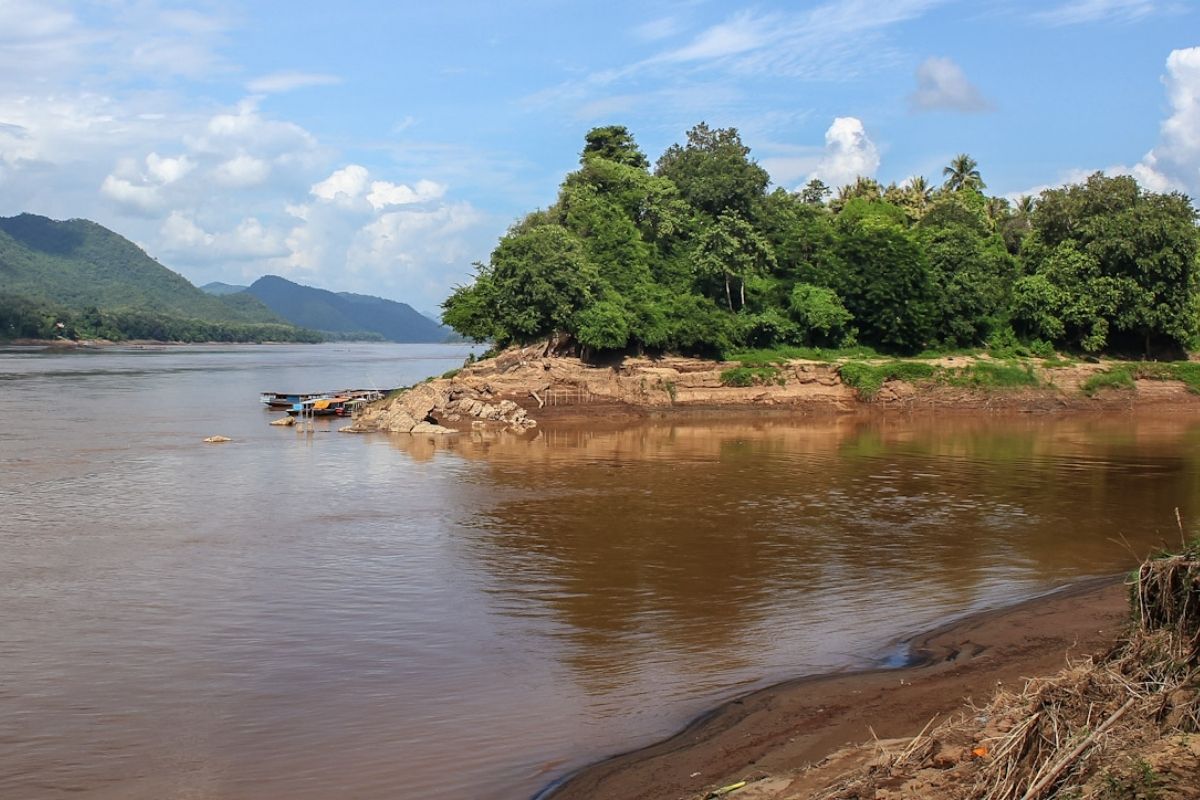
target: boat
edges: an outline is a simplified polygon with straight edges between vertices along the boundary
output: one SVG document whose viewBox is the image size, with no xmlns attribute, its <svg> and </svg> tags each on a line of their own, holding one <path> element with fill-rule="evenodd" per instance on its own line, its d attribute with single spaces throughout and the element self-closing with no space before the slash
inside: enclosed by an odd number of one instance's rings
<svg viewBox="0 0 1200 800">
<path fill-rule="evenodd" d="M 297 402 L 287 409 L 287 413 L 292 416 L 299 416 L 308 417 L 337 415 L 337 409 L 348 398 L 336 397 L 314 397 Z"/>
<path fill-rule="evenodd" d="M 318 392 L 308 393 L 268 392 L 263 392 L 260 396 L 260 401 L 269 408 L 289 408 L 298 403 L 325 396 L 325 393 Z"/>
<path fill-rule="evenodd" d="M 345 389 L 329 392 L 292 393 L 288 392 L 261 392 L 260 401 L 270 409 L 291 409 L 298 404 L 302 404 L 311 401 L 336 397 L 351 399 L 361 399 L 367 402 L 380 399 L 384 396 L 384 392 L 374 389 Z"/>
</svg>

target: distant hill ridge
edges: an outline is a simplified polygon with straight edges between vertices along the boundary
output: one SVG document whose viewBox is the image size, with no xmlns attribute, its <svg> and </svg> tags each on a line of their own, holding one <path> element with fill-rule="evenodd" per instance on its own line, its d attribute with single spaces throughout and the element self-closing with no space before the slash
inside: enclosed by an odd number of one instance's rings
<svg viewBox="0 0 1200 800">
<path fill-rule="evenodd" d="M 224 296 L 243 292 L 249 287 L 242 285 L 235 285 L 214 281 L 199 287 L 203 291 L 209 294 L 219 296 Z"/>
<path fill-rule="evenodd" d="M 30 213 L 0 219 L 0 287 L 6 294 L 72 309 L 135 310 L 222 323 L 280 323 L 284 321 L 251 296 L 235 294 L 225 298 L 206 293 L 149 256 L 136 244 L 97 223 L 82 219 L 58 221 Z"/>
<path fill-rule="evenodd" d="M 391 341 L 421 343 L 443 342 L 453 334 L 449 329 L 429 319 L 404 303 L 373 296 L 342 292 L 334 292 L 302 285 L 278 276 L 268 275 L 256 281 L 245 291 L 262 302 L 267 308 L 293 324 L 312 329 L 337 333 L 371 332 Z"/>
</svg>

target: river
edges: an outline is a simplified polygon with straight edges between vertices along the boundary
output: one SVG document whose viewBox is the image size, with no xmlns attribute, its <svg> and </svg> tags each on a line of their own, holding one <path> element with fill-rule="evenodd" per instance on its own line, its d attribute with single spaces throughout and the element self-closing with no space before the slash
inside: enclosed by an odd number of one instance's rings
<svg viewBox="0 0 1200 800">
<path fill-rule="evenodd" d="M 1188 520 L 1200 512 L 1200 424 L 1189 418 L 1109 416 L 662 420 L 625 426 L 434 438 L 337 435 L 338 421 L 318 423 L 315 433 L 270 427 L 259 391 L 407 385 L 462 364 L 467 346 L 339 345 L 125 348 L 79 351 L 0 350 L 0 677 L 0 798 L 45 798 L 523 798 L 588 761 L 662 737 L 719 700 L 795 675 L 868 666 L 904 657 L 895 642 L 947 619 L 1033 595 L 1078 578 L 1123 570 L 1158 542 L 1178 541 L 1174 508 Z M 200 442 L 214 433 L 233 438 L 220 446 Z"/>
</svg>

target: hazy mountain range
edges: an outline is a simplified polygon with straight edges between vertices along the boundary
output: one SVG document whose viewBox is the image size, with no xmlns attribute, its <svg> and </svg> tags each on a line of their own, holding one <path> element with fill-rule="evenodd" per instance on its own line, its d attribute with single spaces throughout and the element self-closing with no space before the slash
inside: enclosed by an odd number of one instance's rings
<svg viewBox="0 0 1200 800">
<path fill-rule="evenodd" d="M 130 240 L 94 222 L 82 219 L 59 221 L 31 214 L 0 219 L 0 318 L 27 317 L 68 313 L 149 314 L 166 321 L 202 321 L 213 325 L 238 327 L 239 336 L 228 340 L 242 340 L 248 326 L 274 326 L 274 330 L 301 328 L 330 333 L 332 338 L 383 339 L 400 342 L 442 342 L 451 337 L 451 331 L 403 303 L 365 295 L 339 293 L 303 286 L 276 276 L 264 276 L 248 287 L 217 283 L 200 288 L 151 257 Z"/>
</svg>

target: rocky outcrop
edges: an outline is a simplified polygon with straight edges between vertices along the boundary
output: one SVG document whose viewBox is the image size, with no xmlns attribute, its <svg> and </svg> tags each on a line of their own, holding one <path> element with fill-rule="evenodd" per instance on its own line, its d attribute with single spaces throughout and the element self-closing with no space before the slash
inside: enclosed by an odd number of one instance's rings
<svg viewBox="0 0 1200 800">
<path fill-rule="evenodd" d="M 489 423 L 519 431 L 534 427 L 536 423 L 525 409 L 510 399 L 499 399 L 486 383 L 481 385 L 471 382 L 450 381 L 443 379 L 421 384 L 404 391 L 395 397 L 378 402 L 370 407 L 349 426 L 341 430 L 348 432 L 380 431 L 397 433 L 446 435 L 458 432 L 456 427 L 469 427 L 475 423 L 485 425 Z"/>
</svg>

